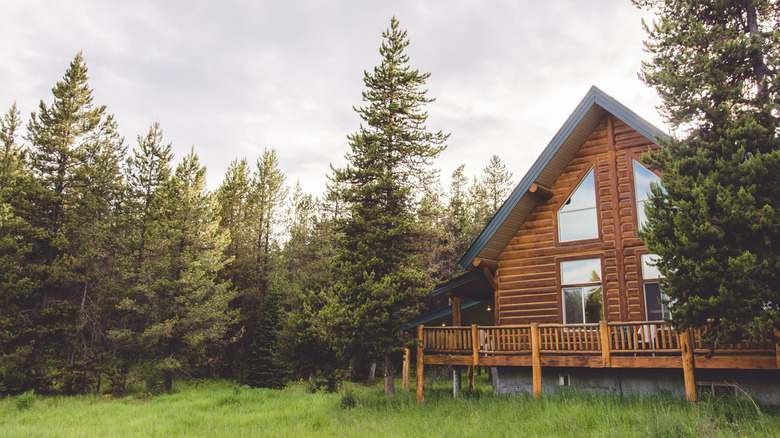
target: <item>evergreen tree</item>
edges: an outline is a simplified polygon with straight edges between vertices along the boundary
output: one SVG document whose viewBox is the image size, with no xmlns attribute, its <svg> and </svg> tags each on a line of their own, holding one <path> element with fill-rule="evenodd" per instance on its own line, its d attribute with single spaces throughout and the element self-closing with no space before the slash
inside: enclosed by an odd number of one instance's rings
<svg viewBox="0 0 780 438">
<path fill-rule="evenodd" d="M 109 251 L 108 242 L 89 242 L 97 234 L 91 234 L 104 225 L 108 217 L 103 215 L 110 207 L 114 191 L 112 187 L 98 188 L 91 186 L 96 179 L 102 182 L 107 181 L 123 151 L 121 139 L 116 132 L 116 125 L 104 106 L 94 106 L 92 92 L 88 85 L 87 66 L 79 53 L 71 63 L 63 78 L 52 90 L 54 101 L 50 107 L 41 102 L 37 113 L 33 113 L 28 128 L 27 139 L 30 143 L 29 163 L 32 178 L 24 183 L 26 193 L 18 205 L 18 214 L 25 221 L 24 238 L 31 248 L 25 262 L 25 274 L 33 285 L 25 311 L 30 312 L 30 323 L 41 328 L 35 331 L 29 376 L 38 390 L 46 390 L 60 373 L 68 380 L 68 370 L 63 370 L 63 366 L 73 364 L 75 347 L 84 351 L 85 344 L 78 342 L 84 319 L 85 286 L 88 292 L 98 261 L 93 251 Z M 87 253 L 81 251 L 92 244 L 100 245 Z M 91 225 L 85 234 L 84 221 L 90 221 Z"/>
<path fill-rule="evenodd" d="M 34 284 L 28 277 L 25 268 L 25 261 L 30 251 L 30 245 L 23 239 L 25 226 L 23 219 L 17 215 L 16 203 L 23 194 L 23 184 L 30 181 L 25 164 L 25 156 L 23 148 L 17 143 L 17 131 L 21 125 L 15 103 L 6 115 L 0 119 L 0 139 L 3 148 L 0 157 L 0 393 L 20 393 L 33 386 L 28 372 L 32 365 L 32 341 L 35 337 L 35 328 L 30 317 L 31 300 Z"/>
<path fill-rule="evenodd" d="M 421 238 L 421 228 L 413 209 L 419 184 L 430 171 L 429 164 L 443 149 L 447 136 L 441 132 L 433 133 L 426 129 L 427 112 L 422 107 L 433 100 L 425 96 L 424 84 L 430 75 L 411 68 L 405 50 L 409 43 L 406 32 L 400 29 L 398 21 L 393 17 L 380 49 L 382 61 L 371 73 L 365 71 L 363 101 L 368 104 L 355 110 L 367 125 L 348 137 L 352 152 L 347 154 L 348 166 L 335 172 L 335 181 L 345 184 L 341 195 L 350 212 L 340 223 L 341 237 L 338 242 L 337 267 L 343 276 L 333 289 L 334 298 L 328 307 L 328 318 L 338 345 L 353 362 L 385 357 L 385 392 L 393 393 L 393 368 L 392 353 L 403 347 L 404 341 L 400 332 L 403 324 L 418 313 L 423 299 L 429 292 L 428 277 L 422 256 L 425 243 Z"/>
<path fill-rule="evenodd" d="M 270 290 L 266 294 L 260 307 L 256 326 L 253 332 L 253 339 L 247 365 L 245 383 L 253 387 L 280 389 L 285 386 L 288 374 L 283 364 L 279 359 L 279 349 L 278 334 L 280 327 L 280 299 L 278 291 Z"/>
<path fill-rule="evenodd" d="M 505 165 L 501 161 L 498 155 L 492 155 L 489 165 L 485 167 L 483 176 L 481 182 L 485 189 L 488 199 L 488 206 L 490 210 L 490 218 L 500 208 L 512 189 L 512 173 L 507 170 Z"/>
<path fill-rule="evenodd" d="M 678 328 L 705 327 L 704 341 L 712 348 L 714 342 L 722 345 L 745 339 L 758 339 L 766 330 L 780 329 L 780 164 L 780 78 L 777 73 L 780 57 L 780 8 L 776 1 L 748 0 L 717 2 L 667 0 L 635 3 L 652 7 L 658 18 L 646 28 L 650 37 L 645 46 L 652 55 L 650 62 L 643 63 L 642 78 L 649 85 L 654 86 L 663 100 L 662 110 L 667 122 L 684 133 L 682 138 L 659 139 L 661 150 L 644 156 L 643 161 L 652 168 L 661 171 L 662 187 L 654 187 L 647 212 L 648 222 L 642 236 L 651 251 L 661 256 L 658 266 L 665 278 L 662 287 L 671 300 L 672 321 Z"/>
<path fill-rule="evenodd" d="M 114 342 L 136 352 L 136 359 L 146 368 L 151 384 L 159 384 L 166 392 L 171 390 L 174 376 L 181 374 L 203 374 L 212 371 L 225 346 L 228 328 L 235 318 L 235 312 L 229 310 L 228 305 L 233 296 L 228 283 L 220 280 L 217 275 L 227 261 L 223 255 L 228 240 L 218 227 L 215 204 L 212 195 L 205 189 L 205 168 L 200 165 L 195 154 L 191 152 L 177 167 L 175 173 L 156 190 L 157 217 L 146 230 L 144 261 L 139 267 L 135 288 L 122 300 L 118 307 L 136 322 L 112 333 Z"/>
</svg>

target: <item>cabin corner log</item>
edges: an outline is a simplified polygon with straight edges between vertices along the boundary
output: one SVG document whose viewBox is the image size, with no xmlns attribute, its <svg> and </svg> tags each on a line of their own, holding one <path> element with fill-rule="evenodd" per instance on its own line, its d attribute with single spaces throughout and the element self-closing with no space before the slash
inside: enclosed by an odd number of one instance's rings
<svg viewBox="0 0 780 438">
<path fill-rule="evenodd" d="M 420 325 L 418 328 L 418 338 L 416 372 L 416 394 L 419 405 L 420 404 L 424 403 L 425 398 L 424 383 L 424 338 L 423 339 L 424 326 Z"/>
<path fill-rule="evenodd" d="M 529 187 L 528 192 L 532 193 L 539 197 L 541 200 L 545 200 L 549 199 L 553 197 L 554 193 L 551 189 L 536 183 L 534 183 Z"/>
<path fill-rule="evenodd" d="M 497 260 L 476 257 L 472 262 L 473 266 L 478 268 L 482 267 L 485 268 L 496 269 L 500 266 Z"/>
</svg>

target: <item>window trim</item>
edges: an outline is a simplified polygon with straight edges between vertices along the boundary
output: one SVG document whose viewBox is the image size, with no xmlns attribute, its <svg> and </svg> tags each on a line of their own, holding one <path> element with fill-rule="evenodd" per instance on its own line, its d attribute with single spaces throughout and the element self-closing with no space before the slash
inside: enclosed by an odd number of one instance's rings
<svg viewBox="0 0 780 438">
<path fill-rule="evenodd" d="M 661 176 L 660 173 L 652 170 L 643 165 L 640 158 L 630 152 L 628 155 L 631 162 L 630 183 L 630 190 L 632 198 L 632 211 L 634 216 L 632 221 L 634 228 L 634 233 L 638 236 L 638 232 L 640 229 L 641 225 L 639 221 L 640 216 L 636 183 L 634 162 L 659 178 L 659 184 Z"/>
<path fill-rule="evenodd" d="M 597 162 L 594 160 L 590 160 L 584 169 L 578 173 L 574 183 L 569 187 L 564 198 L 557 203 L 553 211 L 554 241 L 556 246 L 564 246 L 579 245 L 579 244 L 599 241 L 603 238 L 602 234 L 601 219 L 601 208 L 599 194 L 599 183 L 597 169 Z M 575 192 L 581 185 L 590 172 L 593 172 L 594 184 L 597 237 L 573 240 L 561 240 L 561 234 L 560 211 Z"/>
<path fill-rule="evenodd" d="M 606 321 L 606 310 L 604 268 L 604 258 L 603 254 L 588 254 L 586 255 L 581 255 L 561 257 L 556 259 L 556 267 L 557 273 L 556 278 L 557 292 L 559 304 L 559 320 L 563 324 L 570 324 L 574 325 L 581 324 L 590 324 L 585 321 L 585 312 L 586 310 L 583 304 L 583 323 L 572 323 L 566 322 L 565 302 L 564 295 L 564 289 L 571 288 L 582 288 L 596 286 L 601 287 L 601 298 L 602 304 L 601 315 Z M 596 282 L 563 284 L 563 273 L 562 264 L 565 262 L 580 261 L 583 260 L 597 260 L 600 268 L 599 276 L 601 281 L 597 283 Z"/>
</svg>

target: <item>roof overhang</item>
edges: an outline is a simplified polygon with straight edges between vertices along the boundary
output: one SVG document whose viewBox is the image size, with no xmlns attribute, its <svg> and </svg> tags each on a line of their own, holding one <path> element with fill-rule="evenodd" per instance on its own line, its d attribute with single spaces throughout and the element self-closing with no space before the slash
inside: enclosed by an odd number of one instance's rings
<svg viewBox="0 0 780 438">
<path fill-rule="evenodd" d="M 474 260 L 480 258 L 495 261 L 540 200 L 528 191 L 534 183 L 548 188 L 554 183 L 588 137 L 608 113 L 618 118 L 648 139 L 655 142 L 657 137 L 668 138 L 667 134 L 645 120 L 616 100 L 593 85 L 582 100 L 532 166 L 462 258 L 459 264 L 465 269 L 470 269 Z"/>
<path fill-rule="evenodd" d="M 433 293 L 434 296 L 443 294 L 466 299 L 482 301 L 493 301 L 493 288 L 482 272 L 470 272 L 461 275 L 435 287 Z"/>
</svg>

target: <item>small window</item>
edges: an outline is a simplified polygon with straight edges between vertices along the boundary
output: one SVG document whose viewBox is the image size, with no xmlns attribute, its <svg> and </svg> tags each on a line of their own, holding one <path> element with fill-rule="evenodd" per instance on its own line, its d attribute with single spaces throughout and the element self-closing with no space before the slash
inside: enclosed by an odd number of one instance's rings
<svg viewBox="0 0 780 438">
<path fill-rule="evenodd" d="M 591 323 L 596 323 L 603 319 L 603 308 L 601 278 L 601 259 L 586 259 L 584 260 L 565 261 L 560 263 L 562 288 L 564 323 L 570 324 Z"/>
<path fill-rule="evenodd" d="M 660 178 L 635 160 L 633 160 L 633 167 L 635 191 L 637 218 L 637 225 L 639 229 L 646 223 L 647 219 L 645 212 L 645 205 L 648 201 L 651 194 L 650 188 L 652 183 L 660 185 Z"/>
<path fill-rule="evenodd" d="M 593 168 L 592 167 L 558 212 L 559 242 L 571 241 L 595 238 L 599 238 L 596 202 L 596 193 Z"/>
<path fill-rule="evenodd" d="M 642 275 L 645 299 L 646 316 L 648 321 L 658 321 L 672 318 L 668 308 L 662 301 L 668 300 L 668 296 L 662 292 L 658 281 L 661 276 L 659 271 L 656 266 L 658 256 L 653 254 L 644 254 L 641 256 L 642 270 Z"/>
</svg>

